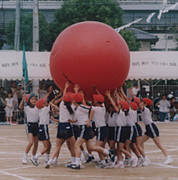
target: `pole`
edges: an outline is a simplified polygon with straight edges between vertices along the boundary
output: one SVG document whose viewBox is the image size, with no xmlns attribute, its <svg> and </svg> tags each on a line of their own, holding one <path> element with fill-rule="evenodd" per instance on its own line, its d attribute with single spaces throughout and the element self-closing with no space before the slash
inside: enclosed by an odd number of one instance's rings
<svg viewBox="0 0 178 180">
<path fill-rule="evenodd" d="M 20 37 L 20 0 L 16 0 L 16 15 L 15 30 L 14 45 L 14 50 L 19 51 Z"/>
<path fill-rule="evenodd" d="M 33 3 L 33 51 L 38 52 L 39 50 L 39 12 L 38 14 L 39 7 L 38 0 L 34 0 Z"/>
</svg>

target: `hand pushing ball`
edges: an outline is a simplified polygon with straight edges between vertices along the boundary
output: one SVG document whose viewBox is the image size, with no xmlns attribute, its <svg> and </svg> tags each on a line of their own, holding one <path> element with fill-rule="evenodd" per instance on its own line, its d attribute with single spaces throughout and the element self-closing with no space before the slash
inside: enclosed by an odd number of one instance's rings
<svg viewBox="0 0 178 180">
<path fill-rule="evenodd" d="M 95 85 L 99 91 L 104 94 L 105 90 L 113 90 L 119 87 L 123 84 L 127 77 L 129 71 L 130 63 L 130 56 L 128 47 L 126 43 L 122 37 L 113 29 L 109 26 L 103 23 L 90 21 L 75 24 L 65 29 L 57 38 L 54 44 L 51 52 L 50 61 L 50 69 L 52 77 L 55 82 L 59 88 L 63 89 L 66 81 L 68 81 L 72 84 L 79 84 L 81 90 L 83 90 L 86 97 L 91 97 L 94 92 L 92 88 Z"/>
</svg>

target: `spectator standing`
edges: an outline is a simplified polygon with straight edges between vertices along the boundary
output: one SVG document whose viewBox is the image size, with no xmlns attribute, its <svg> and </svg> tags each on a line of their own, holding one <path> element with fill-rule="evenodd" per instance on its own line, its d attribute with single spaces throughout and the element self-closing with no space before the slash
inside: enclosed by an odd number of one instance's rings
<svg viewBox="0 0 178 180">
<path fill-rule="evenodd" d="M 14 99 L 13 99 L 11 91 L 8 92 L 8 96 L 5 100 L 5 102 L 6 108 L 5 106 L 6 115 L 7 123 L 12 123 L 12 119 L 14 108 Z"/>
<path fill-rule="evenodd" d="M 176 101 L 175 97 L 172 97 L 170 103 L 170 112 L 171 120 L 173 120 L 173 118 L 175 115 L 177 111 L 176 106 Z"/>
<path fill-rule="evenodd" d="M 24 90 L 22 90 L 22 84 L 20 82 L 17 87 L 16 93 L 17 93 L 18 104 L 20 104 L 20 103 L 22 99 L 22 95 L 24 94 Z"/>
<path fill-rule="evenodd" d="M 168 100 L 165 98 L 167 97 L 164 93 L 162 96 L 162 101 L 161 99 L 158 103 L 160 117 L 160 121 L 164 121 L 165 120 L 168 115 L 169 117 L 169 112 L 170 104 Z"/>
<path fill-rule="evenodd" d="M 5 90 L 4 91 L 4 87 L 1 87 L 0 90 L 0 96 L 5 102 L 6 97 L 7 99 L 7 94 Z"/>
<path fill-rule="evenodd" d="M 46 97 L 48 93 L 46 89 L 46 88 L 45 84 L 42 84 L 41 89 L 40 87 L 38 91 L 39 95 L 39 99 L 42 99 Z"/>
<path fill-rule="evenodd" d="M 139 95 L 139 91 L 138 84 L 135 83 L 133 88 L 132 89 L 133 95 L 134 97 L 138 97 Z"/>
<path fill-rule="evenodd" d="M 4 111 L 5 105 L 5 99 L 7 98 L 7 94 L 4 89 L 4 87 L 1 87 L 0 90 L 0 121 L 5 122 L 6 121 L 5 114 L 5 109 Z"/>
</svg>

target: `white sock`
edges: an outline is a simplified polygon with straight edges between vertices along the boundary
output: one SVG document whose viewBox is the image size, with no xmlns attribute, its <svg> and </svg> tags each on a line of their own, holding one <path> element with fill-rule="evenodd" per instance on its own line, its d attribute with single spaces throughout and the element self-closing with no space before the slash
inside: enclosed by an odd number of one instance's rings
<svg viewBox="0 0 178 180">
<path fill-rule="evenodd" d="M 92 154 L 88 154 L 89 157 L 93 157 L 93 155 Z"/>
<path fill-rule="evenodd" d="M 56 156 L 53 160 L 53 161 L 57 161 L 57 157 Z"/>
<path fill-rule="evenodd" d="M 80 165 L 80 158 L 76 157 L 75 159 L 75 163 L 76 165 Z"/>
<path fill-rule="evenodd" d="M 42 154 L 40 152 L 35 156 L 36 158 L 37 160 L 40 156 L 41 157 Z"/>
<path fill-rule="evenodd" d="M 24 155 L 26 158 L 28 154 L 26 153 L 24 153 Z"/>
<path fill-rule="evenodd" d="M 45 159 L 45 161 L 49 161 L 49 154 L 46 154 Z"/>
<path fill-rule="evenodd" d="M 104 148 L 103 153 L 109 155 L 109 152 L 106 148 L 105 150 Z"/>
<path fill-rule="evenodd" d="M 76 160 L 76 157 L 71 157 L 71 163 L 74 164 Z"/>
<path fill-rule="evenodd" d="M 106 161 L 104 159 L 103 161 L 102 159 L 101 164 L 106 165 Z"/>
<path fill-rule="evenodd" d="M 32 155 L 32 158 L 35 158 L 35 155 Z"/>
<path fill-rule="evenodd" d="M 82 150 L 83 155 L 86 156 L 87 154 L 85 150 Z"/>
</svg>

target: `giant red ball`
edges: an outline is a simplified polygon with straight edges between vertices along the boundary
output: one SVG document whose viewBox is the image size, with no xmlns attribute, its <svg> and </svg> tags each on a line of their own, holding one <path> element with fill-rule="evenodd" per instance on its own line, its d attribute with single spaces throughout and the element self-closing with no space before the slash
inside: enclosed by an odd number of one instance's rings
<svg viewBox="0 0 178 180">
<path fill-rule="evenodd" d="M 107 25 L 103 23 L 91 21 L 87 21 L 85 22 L 77 23 L 65 29 L 57 38 L 54 44 L 51 52 L 50 61 L 50 69 L 52 77 L 55 82 L 59 88 L 63 89 L 66 81 L 68 81 L 72 84 L 78 84 L 84 92 L 87 98 L 91 97 L 94 92 L 92 87 L 96 86 L 100 92 L 104 94 L 105 90 L 112 90 L 119 87 L 123 84 L 127 77 L 129 71 L 130 63 L 130 55 L 128 47 L 124 40 L 114 29 Z"/>
</svg>

